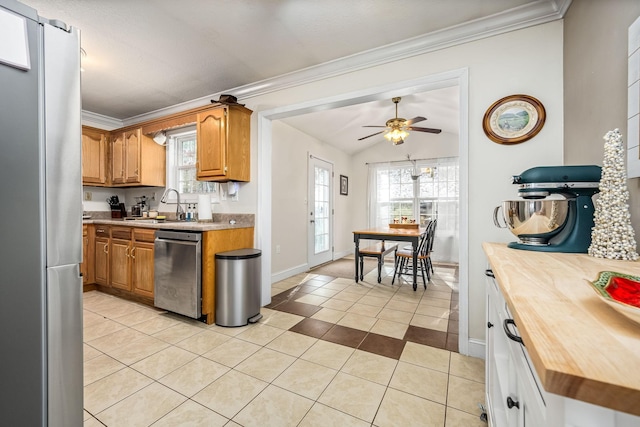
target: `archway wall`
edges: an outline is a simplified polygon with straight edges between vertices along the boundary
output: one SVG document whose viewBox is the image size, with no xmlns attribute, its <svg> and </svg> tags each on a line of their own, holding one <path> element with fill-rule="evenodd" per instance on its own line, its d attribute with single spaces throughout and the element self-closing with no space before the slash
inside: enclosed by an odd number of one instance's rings
<svg viewBox="0 0 640 427">
<path fill-rule="evenodd" d="M 470 344 L 481 346 L 484 340 L 484 272 L 486 261 L 481 246 L 483 241 L 509 241 L 513 238 L 507 231 L 494 228 L 491 217 L 492 209 L 503 200 L 516 197 L 516 191 L 510 183 L 510 177 L 531 167 L 543 165 L 561 165 L 563 160 L 563 21 L 544 24 L 432 52 L 299 85 L 243 100 L 254 111 L 252 133 L 252 182 L 242 187 L 240 209 L 257 213 L 257 244 L 268 249 L 271 245 L 270 225 L 271 221 L 270 189 L 271 183 L 271 141 L 265 144 L 265 132 L 271 133 L 270 120 L 286 116 L 292 105 L 301 112 L 305 107 L 313 108 L 320 103 L 327 105 L 345 98 L 345 94 L 366 93 L 377 87 L 387 88 L 405 82 L 464 69 L 467 80 L 461 88 L 461 120 L 460 144 L 468 151 L 461 154 L 461 166 L 467 164 L 462 183 L 468 216 L 467 223 L 460 228 L 468 237 L 461 260 L 466 259 L 468 264 L 461 267 L 461 297 L 470 300 L 466 314 L 461 304 L 460 321 L 467 322 Z M 547 118 L 544 128 L 535 138 L 522 144 L 507 146 L 494 143 L 487 138 L 482 129 L 482 118 L 487 108 L 498 99 L 511 94 L 528 94 L 540 100 L 546 108 Z M 366 217 L 366 204 L 352 200 L 355 221 L 350 226 L 362 225 L 358 221 Z M 267 253 L 263 262 L 264 276 L 270 281 L 271 254 Z M 351 176 L 360 175 L 361 165 L 351 165 Z"/>
</svg>

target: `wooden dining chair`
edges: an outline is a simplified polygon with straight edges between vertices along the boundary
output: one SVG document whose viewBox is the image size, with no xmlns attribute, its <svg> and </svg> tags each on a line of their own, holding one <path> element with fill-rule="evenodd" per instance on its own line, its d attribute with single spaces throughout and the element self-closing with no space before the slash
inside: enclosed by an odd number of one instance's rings
<svg viewBox="0 0 640 427">
<path fill-rule="evenodd" d="M 431 281 L 431 275 L 433 272 L 433 268 L 430 257 L 430 253 L 433 247 L 433 242 L 437 220 L 433 220 L 428 224 L 427 229 L 421 238 L 418 245 L 417 270 L 422 276 L 425 290 L 429 281 Z M 393 286 L 396 276 L 399 278 L 403 275 L 409 275 L 413 277 L 413 249 L 404 248 L 396 251 L 394 274 L 392 281 Z"/>
<path fill-rule="evenodd" d="M 372 257 L 377 258 L 377 274 L 378 272 L 377 281 L 379 283 L 381 283 L 381 274 L 382 266 L 384 263 L 384 259 L 386 255 L 392 252 L 396 252 L 398 248 L 398 244 L 393 244 L 389 245 L 382 241 L 381 243 L 363 248 L 359 250 L 360 276 L 360 280 L 363 280 L 363 271 L 364 257 Z M 395 261 L 395 254 L 394 256 L 394 263 Z"/>
</svg>

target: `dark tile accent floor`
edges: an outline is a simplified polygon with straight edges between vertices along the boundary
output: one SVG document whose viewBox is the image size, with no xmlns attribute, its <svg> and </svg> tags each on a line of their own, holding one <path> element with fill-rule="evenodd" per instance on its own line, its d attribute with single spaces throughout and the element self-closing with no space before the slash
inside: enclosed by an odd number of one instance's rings
<svg viewBox="0 0 640 427">
<path fill-rule="evenodd" d="M 358 348 L 367 335 L 368 332 L 339 325 L 336 325 L 320 338 L 323 340 L 328 341 L 354 348 Z"/>
<path fill-rule="evenodd" d="M 406 341 L 373 333 L 368 333 L 368 334 L 358 348 L 361 350 L 395 359 L 398 360 L 400 357 L 404 348 Z"/>
<path fill-rule="evenodd" d="M 316 338 L 320 338 L 328 332 L 335 324 L 314 319 L 306 318 L 298 323 L 294 326 L 289 329 L 290 331 L 295 332 Z"/>
<path fill-rule="evenodd" d="M 290 331 L 369 352 L 398 360 L 401 355 L 407 341 L 458 352 L 459 296 L 457 292 L 452 292 L 448 326 L 445 332 L 409 325 L 403 339 L 399 339 L 360 330 L 310 318 L 323 307 L 292 301 L 301 294 L 311 293 L 336 277 L 322 275 L 309 280 L 291 289 L 285 291 L 272 297 L 272 302 L 265 307 L 276 310 L 304 316 L 303 320 L 289 329 Z"/>
</svg>

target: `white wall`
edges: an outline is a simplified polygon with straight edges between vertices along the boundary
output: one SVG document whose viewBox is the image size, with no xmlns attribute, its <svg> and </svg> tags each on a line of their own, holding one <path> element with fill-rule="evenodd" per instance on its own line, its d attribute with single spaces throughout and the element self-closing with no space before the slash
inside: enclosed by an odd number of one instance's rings
<svg viewBox="0 0 640 427">
<path fill-rule="evenodd" d="M 337 254 L 352 249 L 350 202 L 349 197 L 339 195 L 338 179 L 340 174 L 351 176 L 350 156 L 339 150 L 279 121 L 273 121 L 272 188 L 272 217 L 271 222 L 272 242 L 271 246 L 272 260 L 272 275 L 286 275 L 287 271 L 294 272 L 307 270 L 307 248 L 308 216 L 307 197 L 308 185 L 307 162 L 309 154 L 332 163 L 334 172 L 334 247 Z M 277 255 L 275 247 L 280 246 L 281 252 Z"/>
<path fill-rule="evenodd" d="M 515 190 L 510 183 L 509 177 L 533 166 L 546 165 L 558 165 L 562 163 L 563 112 L 562 49 L 562 21 L 549 23 L 414 57 L 243 100 L 254 112 L 252 128 L 252 152 L 257 153 L 257 112 L 293 105 L 301 105 L 310 101 L 427 76 L 455 69 L 469 68 L 469 104 L 462 117 L 468 116 L 469 169 L 468 174 L 469 206 L 469 260 L 468 293 L 460 296 L 469 300 L 469 335 L 472 341 L 484 341 L 484 272 L 486 261 L 480 245 L 485 241 L 511 241 L 511 236 L 507 231 L 496 229 L 492 224 L 491 211 L 502 200 L 516 197 Z M 543 129 L 534 139 L 518 145 L 508 146 L 493 143 L 483 134 L 482 118 L 487 108 L 498 99 L 504 96 L 519 93 L 531 95 L 543 102 L 547 112 L 547 120 Z M 356 218 L 364 218 L 364 207 L 353 203 Z M 256 201 L 259 182 L 252 181 L 251 185 L 255 187 Z M 251 168 L 257 171 L 257 162 Z"/>
</svg>

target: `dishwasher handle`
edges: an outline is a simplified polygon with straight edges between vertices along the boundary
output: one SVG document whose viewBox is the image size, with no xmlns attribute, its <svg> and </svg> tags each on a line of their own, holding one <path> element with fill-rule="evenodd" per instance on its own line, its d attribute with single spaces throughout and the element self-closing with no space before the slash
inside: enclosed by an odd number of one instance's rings
<svg viewBox="0 0 640 427">
<path fill-rule="evenodd" d="M 156 239 L 163 239 L 181 241 L 202 241 L 202 233 L 198 232 L 188 231 L 159 230 L 158 230 L 155 234 Z"/>
<path fill-rule="evenodd" d="M 154 243 L 163 243 L 174 244 L 190 246 L 196 246 L 200 244 L 200 241 L 180 240 L 161 238 L 156 238 Z"/>
</svg>

